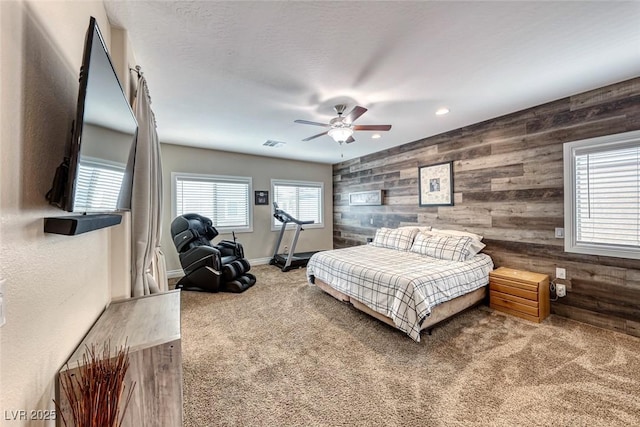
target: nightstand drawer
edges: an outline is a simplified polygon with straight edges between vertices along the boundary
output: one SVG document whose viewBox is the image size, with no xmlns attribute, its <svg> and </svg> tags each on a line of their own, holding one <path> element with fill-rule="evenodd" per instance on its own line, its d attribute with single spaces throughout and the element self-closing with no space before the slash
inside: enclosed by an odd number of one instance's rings
<svg viewBox="0 0 640 427">
<path fill-rule="evenodd" d="M 499 292 L 491 291 L 490 294 L 490 304 L 492 308 L 497 308 L 504 307 L 533 316 L 539 316 L 538 302 L 512 296 L 513 295 L 504 294 Z"/>
<path fill-rule="evenodd" d="M 538 283 L 524 282 L 517 280 L 512 280 L 505 278 L 497 276 L 492 276 L 490 282 L 497 285 L 501 285 L 508 286 L 512 288 L 517 288 L 522 290 L 531 292 L 538 293 Z"/>
<path fill-rule="evenodd" d="M 505 282 L 496 280 L 492 280 L 490 283 L 490 290 L 517 296 L 523 298 L 525 298 L 529 300 L 538 301 L 538 286 L 529 286 L 524 289 L 520 287 L 503 284 Z"/>
</svg>

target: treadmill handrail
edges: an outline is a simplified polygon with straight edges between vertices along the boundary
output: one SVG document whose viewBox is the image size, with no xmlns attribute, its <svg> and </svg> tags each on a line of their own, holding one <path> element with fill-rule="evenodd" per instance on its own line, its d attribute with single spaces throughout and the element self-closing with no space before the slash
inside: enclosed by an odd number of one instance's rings
<svg viewBox="0 0 640 427">
<path fill-rule="evenodd" d="M 293 217 L 285 211 L 279 208 L 276 202 L 272 202 L 274 203 L 274 217 L 283 223 L 293 222 L 300 225 L 312 224 L 316 222 L 313 220 L 307 220 L 305 221 L 297 219 Z"/>
</svg>

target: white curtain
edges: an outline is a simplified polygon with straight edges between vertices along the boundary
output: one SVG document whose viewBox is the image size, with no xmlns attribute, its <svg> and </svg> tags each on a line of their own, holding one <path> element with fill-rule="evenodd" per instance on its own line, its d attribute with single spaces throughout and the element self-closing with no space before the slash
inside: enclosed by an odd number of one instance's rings
<svg viewBox="0 0 640 427">
<path fill-rule="evenodd" d="M 138 133 L 134 167 L 132 201 L 132 297 L 168 291 L 165 259 L 160 247 L 162 219 L 162 169 L 159 143 L 156 128 L 155 117 L 151 108 L 151 102 L 146 79 L 139 73 L 136 97 L 134 103 L 134 111 L 138 124 Z"/>
</svg>

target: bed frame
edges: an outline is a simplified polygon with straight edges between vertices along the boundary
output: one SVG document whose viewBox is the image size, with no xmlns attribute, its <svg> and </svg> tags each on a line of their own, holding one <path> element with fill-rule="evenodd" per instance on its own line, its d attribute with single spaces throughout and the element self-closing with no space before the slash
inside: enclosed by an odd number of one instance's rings
<svg viewBox="0 0 640 427">
<path fill-rule="evenodd" d="M 448 301 L 440 304 L 433 308 L 429 317 L 427 317 L 421 326 L 421 331 L 426 329 L 429 335 L 435 325 L 451 317 L 456 314 L 481 303 L 485 300 L 487 293 L 487 285 L 476 290 Z M 396 326 L 392 319 L 373 310 L 361 302 L 333 288 L 328 284 L 315 277 L 314 284 L 327 293 L 340 301 L 351 303 L 354 307 L 379 320 L 395 328 Z"/>
</svg>

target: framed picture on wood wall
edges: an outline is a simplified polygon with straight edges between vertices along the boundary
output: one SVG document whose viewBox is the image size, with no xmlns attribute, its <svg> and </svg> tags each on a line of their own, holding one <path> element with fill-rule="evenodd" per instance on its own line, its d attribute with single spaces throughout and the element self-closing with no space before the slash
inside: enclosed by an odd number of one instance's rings
<svg viewBox="0 0 640 427">
<path fill-rule="evenodd" d="M 373 190 L 371 191 L 365 191 L 359 192 L 349 193 L 349 205 L 352 206 L 380 205 L 382 205 L 382 190 Z"/>
<path fill-rule="evenodd" d="M 452 161 L 419 167 L 419 206 L 423 207 L 428 206 L 453 206 L 454 202 L 453 197 L 453 163 Z"/>
</svg>

